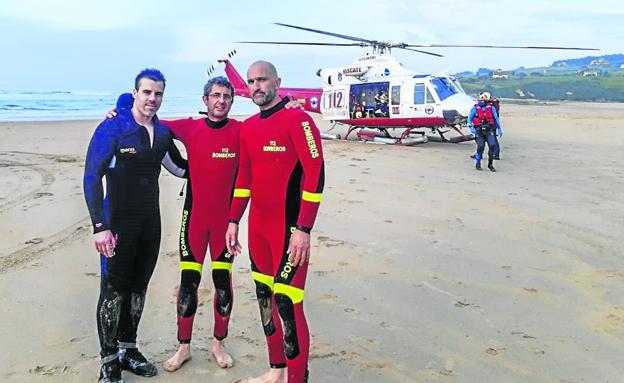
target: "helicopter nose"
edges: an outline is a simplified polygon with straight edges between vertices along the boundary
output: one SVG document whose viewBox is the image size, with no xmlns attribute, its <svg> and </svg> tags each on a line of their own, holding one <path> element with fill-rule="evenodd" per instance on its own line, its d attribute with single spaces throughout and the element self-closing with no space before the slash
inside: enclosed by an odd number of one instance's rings
<svg viewBox="0 0 624 383">
<path fill-rule="evenodd" d="M 469 115 L 470 110 L 474 104 L 472 98 L 464 94 L 456 94 L 449 97 L 444 101 L 444 109 L 450 111 L 454 111 L 461 117 L 465 118 Z"/>
</svg>

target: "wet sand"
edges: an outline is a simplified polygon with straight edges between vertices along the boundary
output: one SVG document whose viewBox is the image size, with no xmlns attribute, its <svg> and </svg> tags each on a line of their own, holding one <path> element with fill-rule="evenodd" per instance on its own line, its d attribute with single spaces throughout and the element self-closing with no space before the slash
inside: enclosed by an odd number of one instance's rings
<svg viewBox="0 0 624 383">
<path fill-rule="evenodd" d="M 470 158 L 474 143 L 451 144 L 431 143 L 410 148 L 341 141 L 323 141 L 326 158 L 326 189 L 313 237 L 313 250 L 305 303 L 312 336 L 310 368 L 312 382 L 523 382 L 540 383 L 621 382 L 624 371 L 624 246 L 619 239 L 624 227 L 624 104 L 569 104 L 503 105 L 502 160 L 495 163 L 499 172 L 476 171 Z M 82 194 L 83 161 L 89 139 L 97 121 L 0 123 L 0 230 L 2 237 L 0 244 L 0 382 L 96 382 L 99 363 L 95 313 L 99 282 L 99 259 L 92 244 L 90 223 Z M 246 251 L 234 264 L 235 300 L 227 346 L 236 361 L 233 369 L 219 370 L 209 352 L 212 329 L 212 284 L 208 273 L 202 283 L 193 341 L 194 359 L 173 375 L 162 370 L 150 382 L 227 382 L 263 372 L 267 367 L 266 351 Z M 177 240 L 183 198 L 178 196 L 182 182 L 163 171 L 161 186 L 163 234 L 160 258 L 149 289 L 138 341 L 145 354 L 160 366 L 176 349 L 175 290 L 178 283 Z M 149 381 L 125 373 L 126 382 Z"/>
</svg>

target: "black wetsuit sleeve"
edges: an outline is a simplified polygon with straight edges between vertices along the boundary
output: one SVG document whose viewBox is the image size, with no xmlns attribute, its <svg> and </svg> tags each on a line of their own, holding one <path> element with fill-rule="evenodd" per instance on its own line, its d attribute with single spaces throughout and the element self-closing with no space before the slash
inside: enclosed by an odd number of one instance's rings
<svg viewBox="0 0 624 383">
<path fill-rule="evenodd" d="M 162 160 L 162 165 L 172 174 L 178 177 L 183 178 L 188 178 L 188 161 L 182 157 L 178 149 L 173 140 L 170 140 L 170 144 L 168 149 L 165 155 Z"/>
<path fill-rule="evenodd" d="M 115 149 L 117 144 L 117 130 L 110 120 L 105 120 L 96 129 L 89 144 L 85 164 L 85 169 L 83 181 L 84 192 L 85 198 L 95 233 L 110 229 L 104 210 L 104 195 L 102 179 L 115 153 Z"/>
</svg>

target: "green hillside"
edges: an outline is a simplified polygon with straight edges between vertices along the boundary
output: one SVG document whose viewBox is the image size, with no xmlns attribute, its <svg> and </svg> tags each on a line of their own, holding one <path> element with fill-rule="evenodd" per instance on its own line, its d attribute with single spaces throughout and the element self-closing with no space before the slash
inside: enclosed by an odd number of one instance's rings
<svg viewBox="0 0 624 383">
<path fill-rule="evenodd" d="M 524 99 L 561 100 L 624 102 L 624 69 L 619 59 L 621 55 L 606 56 L 557 61 L 548 67 L 530 68 L 521 67 L 510 71 L 494 71 L 483 67 L 476 73 L 464 72 L 456 74 L 468 94 L 477 94 L 482 91 L 487 91 L 498 97 Z M 505 78 L 493 78 L 492 74 L 503 74 Z M 605 61 L 607 57 L 612 61 Z"/>
</svg>

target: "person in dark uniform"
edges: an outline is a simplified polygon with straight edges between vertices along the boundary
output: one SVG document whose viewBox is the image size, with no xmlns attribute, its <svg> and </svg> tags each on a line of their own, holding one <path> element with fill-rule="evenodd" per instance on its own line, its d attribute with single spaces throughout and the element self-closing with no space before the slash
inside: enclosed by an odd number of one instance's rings
<svg viewBox="0 0 624 383">
<path fill-rule="evenodd" d="M 494 157 L 498 150 L 498 143 L 495 136 L 502 136 L 502 130 L 500 126 L 500 122 L 496 110 L 492 105 L 488 103 L 490 96 L 488 92 L 484 92 L 479 95 L 479 101 L 474 105 L 469 114 L 468 121 L 471 133 L 475 136 L 475 140 L 477 144 L 477 152 L 475 155 L 475 166 L 477 170 L 481 170 L 481 161 L 485 147 L 486 141 L 488 145 L 488 168 L 494 173 L 496 170 L 493 165 Z"/>
<path fill-rule="evenodd" d="M 488 92 L 483 92 L 479 95 L 483 94 L 488 99 L 486 103 L 491 106 L 495 109 L 500 121 L 500 100 L 494 97 Z M 497 151 L 494 154 L 494 160 L 500 160 L 500 152 L 501 146 L 498 139 L 500 137 L 502 137 L 502 131 L 500 136 L 496 135 L 494 137 L 497 143 L 496 147 Z M 473 160 L 476 158 L 476 152 L 470 156 Z"/>
<path fill-rule="evenodd" d="M 142 376 L 153 376 L 157 374 L 157 368 L 143 356 L 136 346 L 137 329 L 141 318 L 147 287 L 158 257 L 161 230 L 158 181 L 162 162 L 173 174 L 181 177 L 185 176 L 187 166 L 181 158 L 173 142 L 171 132 L 159 122 L 156 113 L 161 105 L 165 87 L 165 79 L 161 72 L 155 69 L 145 69 L 136 76 L 133 92 L 134 102 L 131 110 L 110 119 L 105 119 L 96 129 L 90 141 L 86 158 L 84 178 L 84 193 L 94 230 L 94 246 L 101 256 L 101 273 L 100 294 L 97 307 L 97 322 L 101 353 L 100 383 L 122 383 L 121 370 L 125 369 Z M 106 192 L 104 196 L 102 177 L 106 177 Z"/>
</svg>

